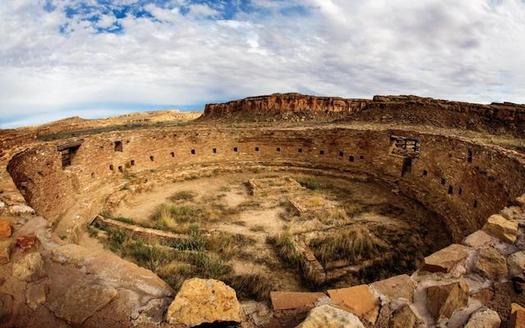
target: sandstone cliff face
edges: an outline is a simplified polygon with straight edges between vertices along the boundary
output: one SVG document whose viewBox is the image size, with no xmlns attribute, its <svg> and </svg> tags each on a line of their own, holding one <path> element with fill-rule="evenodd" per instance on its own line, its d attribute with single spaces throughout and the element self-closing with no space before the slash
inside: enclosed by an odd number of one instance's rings
<svg viewBox="0 0 525 328">
<path fill-rule="evenodd" d="M 255 121 L 359 121 L 404 124 L 420 124 L 441 127 L 464 129 L 501 134 L 509 133 L 521 136 L 525 134 L 525 106 L 511 103 L 493 103 L 489 105 L 463 102 L 441 100 L 414 96 L 376 96 L 371 99 L 349 99 L 334 97 L 319 97 L 291 93 L 287 94 L 274 94 L 266 96 L 252 97 L 220 104 L 206 104 L 204 115 L 200 119 Z"/>
<path fill-rule="evenodd" d="M 286 94 L 274 94 L 267 96 L 251 97 L 220 104 L 210 104 L 206 105 L 203 119 L 213 118 L 214 119 L 249 119 L 265 121 L 265 120 L 282 119 L 293 121 L 312 120 L 331 120 L 344 117 L 350 114 L 360 111 L 370 100 L 352 99 L 347 99 L 335 97 L 320 97 L 303 95 L 295 93 L 288 93 Z"/>
</svg>

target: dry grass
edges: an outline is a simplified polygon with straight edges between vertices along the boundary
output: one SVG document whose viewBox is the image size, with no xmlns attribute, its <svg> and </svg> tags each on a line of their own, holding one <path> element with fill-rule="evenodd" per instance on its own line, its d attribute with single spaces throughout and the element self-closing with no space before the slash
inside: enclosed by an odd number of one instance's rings
<svg viewBox="0 0 525 328">
<path fill-rule="evenodd" d="M 337 232 L 324 238 L 320 238 L 312 239 L 309 244 L 318 260 L 325 264 L 331 261 L 347 259 L 354 263 L 360 260 L 372 258 L 377 256 L 389 246 L 386 243 L 375 236 L 365 227 L 355 227 L 350 230 Z"/>
<path fill-rule="evenodd" d="M 171 201 L 192 201 L 197 196 L 195 192 L 189 191 L 180 191 L 175 193 L 168 198 Z"/>
<path fill-rule="evenodd" d="M 278 256 L 288 265 L 295 268 L 302 266 L 303 258 L 302 254 L 297 250 L 290 234 L 286 232 L 275 237 L 268 237 L 266 242 L 273 246 Z"/>
<path fill-rule="evenodd" d="M 242 300 L 243 299 L 254 299 L 258 301 L 262 301 L 268 299 L 272 289 L 272 285 L 269 279 L 265 277 L 260 274 L 245 274 L 241 275 L 235 275 L 227 278 L 225 281 L 228 285 L 235 289 L 238 297 Z"/>
</svg>

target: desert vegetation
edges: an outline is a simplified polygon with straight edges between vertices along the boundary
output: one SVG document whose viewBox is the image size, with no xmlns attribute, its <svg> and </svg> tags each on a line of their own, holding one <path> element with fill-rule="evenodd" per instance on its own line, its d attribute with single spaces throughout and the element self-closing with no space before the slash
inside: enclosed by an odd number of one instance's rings
<svg viewBox="0 0 525 328">
<path fill-rule="evenodd" d="M 249 184 L 238 178 L 237 183 L 225 184 L 210 192 L 190 188 L 178 190 L 170 194 L 143 219 L 105 213 L 109 217 L 120 222 L 175 233 L 176 238 L 146 239 L 107 228 L 103 243 L 112 251 L 155 272 L 176 290 L 185 279 L 192 277 L 213 278 L 223 280 L 235 289 L 240 297 L 245 299 L 266 300 L 272 288 L 285 288 L 289 285 L 311 290 L 363 283 L 413 270 L 418 260 L 432 249 L 418 236 L 424 230 L 416 231 L 407 222 L 415 216 L 401 204 L 391 205 L 392 201 L 374 201 L 377 191 L 368 191 L 363 185 L 353 186 L 337 180 L 320 177 L 298 176 L 294 179 L 275 175 L 264 175 L 259 179 L 251 179 Z M 295 281 L 276 279 L 276 272 L 295 272 Z M 96 230 L 91 232 L 91 236 L 100 235 Z M 280 273 L 279 277 L 291 277 Z"/>
</svg>

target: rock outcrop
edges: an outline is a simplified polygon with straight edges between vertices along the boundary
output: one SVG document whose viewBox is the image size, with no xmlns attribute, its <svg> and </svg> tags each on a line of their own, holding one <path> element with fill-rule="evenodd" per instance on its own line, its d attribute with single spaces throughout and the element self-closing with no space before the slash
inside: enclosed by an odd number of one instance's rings
<svg viewBox="0 0 525 328">
<path fill-rule="evenodd" d="M 227 322 L 232 323 L 241 322 L 241 309 L 234 290 L 221 281 L 210 279 L 206 280 L 204 279 L 194 278 L 185 281 L 181 287 L 174 300 L 169 307 L 166 315 L 166 319 L 169 323 L 186 327 L 192 327 L 207 323 L 222 323 Z"/>
</svg>

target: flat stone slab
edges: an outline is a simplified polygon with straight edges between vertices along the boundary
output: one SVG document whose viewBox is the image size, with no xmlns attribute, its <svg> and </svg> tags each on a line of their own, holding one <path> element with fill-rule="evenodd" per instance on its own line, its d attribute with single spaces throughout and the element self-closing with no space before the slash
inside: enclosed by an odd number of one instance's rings
<svg viewBox="0 0 525 328">
<path fill-rule="evenodd" d="M 104 307 L 115 298 L 119 295 L 116 289 L 108 286 L 99 285 L 95 283 L 83 282 L 78 282 L 70 287 L 63 296 L 52 301 L 49 305 L 49 309 L 59 318 L 61 318 L 74 325 L 80 325 L 87 319 Z"/>
<path fill-rule="evenodd" d="M 475 248 L 479 248 L 488 246 L 492 246 L 499 242 L 499 241 L 500 240 L 495 237 L 490 235 L 484 231 L 482 230 L 478 230 L 469 235 L 464 239 L 463 244 Z"/>
<path fill-rule="evenodd" d="M 328 293 L 334 305 L 339 306 L 358 316 L 367 320 L 372 323 L 375 323 L 379 310 L 379 305 L 378 298 L 373 293 L 368 285 L 359 285 L 353 287 L 338 289 L 328 290 Z"/>
<path fill-rule="evenodd" d="M 509 220 L 498 214 L 493 214 L 495 215 L 490 216 L 487 221 L 483 228 L 484 231 L 493 236 L 498 238 L 503 241 L 513 244 L 517 240 L 518 226 L 518 222 Z"/>
<path fill-rule="evenodd" d="M 464 260 L 468 257 L 470 249 L 468 247 L 458 244 L 452 244 L 447 247 L 440 250 L 424 258 L 424 265 L 422 269 L 429 272 L 442 272 L 446 273 L 451 271 L 458 263 Z"/>
<path fill-rule="evenodd" d="M 353 314 L 329 305 L 323 305 L 313 309 L 308 315 L 304 322 L 300 324 L 297 328 L 343 328 L 341 327 L 350 328 L 364 328 L 364 326 L 360 320 Z"/>
<path fill-rule="evenodd" d="M 404 274 L 397 276 L 393 277 L 380 281 L 374 282 L 371 286 L 379 292 L 393 300 L 398 298 L 402 298 L 407 300 L 413 303 L 414 290 L 416 286 L 414 282 L 408 275 Z"/>
<path fill-rule="evenodd" d="M 308 310 L 316 306 L 314 305 L 318 300 L 327 296 L 326 294 L 319 292 L 285 292 L 277 291 L 275 292 L 271 292 L 270 295 L 272 306 L 274 310 L 292 310 L 301 309 Z"/>
</svg>

